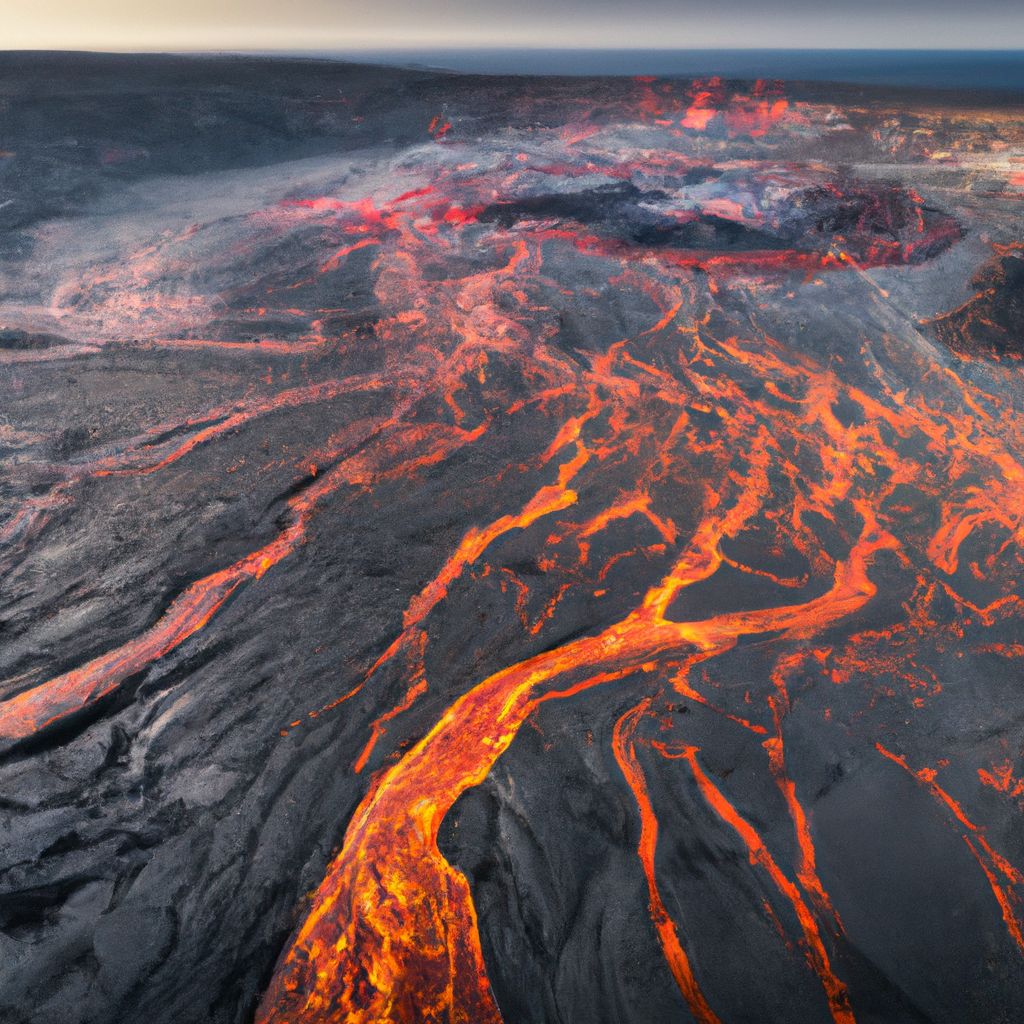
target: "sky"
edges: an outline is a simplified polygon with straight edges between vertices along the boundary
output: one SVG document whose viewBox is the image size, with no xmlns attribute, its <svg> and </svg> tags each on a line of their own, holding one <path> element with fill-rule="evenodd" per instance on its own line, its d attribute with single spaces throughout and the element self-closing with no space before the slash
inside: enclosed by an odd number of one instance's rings
<svg viewBox="0 0 1024 1024">
<path fill-rule="evenodd" d="M 1024 0 L 669 0 L 286 0 L 0 0 L 0 49 L 187 50 L 348 50 L 364 48 L 468 47 L 725 48 L 1024 48 Z"/>
</svg>

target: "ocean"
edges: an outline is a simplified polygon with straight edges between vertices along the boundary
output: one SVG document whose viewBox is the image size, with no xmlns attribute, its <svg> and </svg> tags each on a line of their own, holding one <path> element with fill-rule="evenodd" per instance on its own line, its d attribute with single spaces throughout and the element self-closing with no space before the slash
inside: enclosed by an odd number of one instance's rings
<svg viewBox="0 0 1024 1024">
<path fill-rule="evenodd" d="M 736 79 L 769 78 L 796 81 L 817 81 L 970 90 L 1000 90 L 1024 95 L 1024 50 L 988 51 L 920 50 L 784 50 L 718 49 L 714 50 L 508 49 L 384 49 L 319 52 L 304 55 L 404 66 L 421 66 L 469 73 L 531 75 L 656 75 L 662 77 L 690 77 L 716 75 Z"/>
</svg>

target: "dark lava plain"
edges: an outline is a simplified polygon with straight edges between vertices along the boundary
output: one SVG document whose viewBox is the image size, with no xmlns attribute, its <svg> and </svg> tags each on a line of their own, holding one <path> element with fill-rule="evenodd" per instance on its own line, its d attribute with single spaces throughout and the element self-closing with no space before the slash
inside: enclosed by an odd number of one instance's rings
<svg viewBox="0 0 1024 1024">
<path fill-rule="evenodd" d="M 1024 107 L 1000 96 L 767 82 L 477 77 L 296 59 L 0 55 L 0 1019 L 6 1024 L 493 1023 L 1008 1024 L 1024 1019 L 1024 592 Z"/>
</svg>

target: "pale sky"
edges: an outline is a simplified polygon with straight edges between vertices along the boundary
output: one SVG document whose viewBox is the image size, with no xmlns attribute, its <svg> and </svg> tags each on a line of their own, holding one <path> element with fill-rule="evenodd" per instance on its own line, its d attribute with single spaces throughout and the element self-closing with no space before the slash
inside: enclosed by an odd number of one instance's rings
<svg viewBox="0 0 1024 1024">
<path fill-rule="evenodd" d="M 561 0 L 256 0 L 0 0 L 0 49 L 195 50 L 272 50 L 471 46 L 525 47 L 770 48 L 1024 48 L 1024 0 L 725 0 Z"/>
</svg>

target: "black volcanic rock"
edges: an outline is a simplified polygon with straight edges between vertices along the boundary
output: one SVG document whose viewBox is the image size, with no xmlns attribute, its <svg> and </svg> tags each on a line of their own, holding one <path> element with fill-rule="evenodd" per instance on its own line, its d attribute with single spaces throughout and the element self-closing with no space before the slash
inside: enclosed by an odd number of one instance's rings
<svg viewBox="0 0 1024 1024">
<path fill-rule="evenodd" d="M 650 204 L 665 205 L 670 199 L 667 193 L 656 190 L 643 191 L 630 183 L 617 183 L 578 192 L 538 195 L 488 205 L 478 216 L 479 221 L 496 223 L 508 228 L 522 221 L 569 221 L 580 225 L 600 228 L 612 237 L 634 245 L 713 251 L 780 249 L 786 244 L 780 239 L 730 220 L 712 215 L 703 215 L 682 223 L 650 209 Z"/>
<path fill-rule="evenodd" d="M 994 260 L 975 274 L 970 282 L 976 291 L 967 301 L 957 308 L 931 320 L 928 324 L 936 337 L 955 351 L 971 355 L 986 355 L 1020 357 L 1024 354 L 1024 259 L 1019 252 L 1012 252 Z"/>
</svg>

